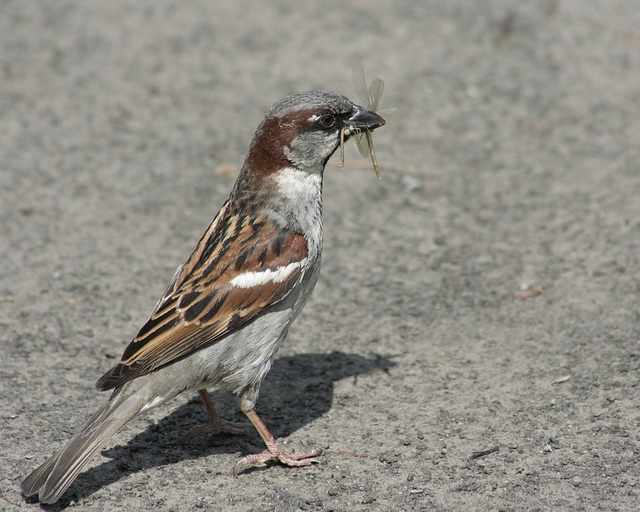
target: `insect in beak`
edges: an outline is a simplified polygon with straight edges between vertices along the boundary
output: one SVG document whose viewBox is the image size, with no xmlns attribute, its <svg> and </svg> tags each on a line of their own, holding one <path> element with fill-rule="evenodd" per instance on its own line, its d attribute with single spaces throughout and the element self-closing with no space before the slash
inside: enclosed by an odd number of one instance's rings
<svg viewBox="0 0 640 512">
<path fill-rule="evenodd" d="M 341 166 L 344 167 L 344 139 L 354 133 L 357 146 L 361 154 L 365 157 L 370 156 L 374 170 L 378 179 L 381 179 L 380 170 L 375 153 L 371 131 L 376 128 L 384 125 L 385 121 L 379 114 L 383 114 L 394 112 L 395 108 L 387 109 L 377 112 L 381 97 L 383 93 L 385 84 L 381 79 L 375 78 L 368 87 L 367 85 L 363 65 L 359 63 L 353 66 L 353 80 L 355 89 L 357 94 L 363 102 L 369 114 L 373 114 L 378 120 L 378 125 L 371 120 L 370 125 L 364 124 L 349 124 L 342 129 L 340 142 L 341 148 Z"/>
<path fill-rule="evenodd" d="M 373 111 L 364 109 L 356 105 L 356 113 L 349 119 L 345 121 L 345 126 L 341 129 L 340 136 L 341 153 L 342 167 L 344 164 L 344 142 L 346 138 L 352 135 L 359 136 L 366 136 L 370 154 L 372 159 L 373 166 L 377 176 L 380 180 L 380 173 L 378 164 L 376 159 L 371 136 L 371 131 L 387 123 L 383 118 Z"/>
</svg>

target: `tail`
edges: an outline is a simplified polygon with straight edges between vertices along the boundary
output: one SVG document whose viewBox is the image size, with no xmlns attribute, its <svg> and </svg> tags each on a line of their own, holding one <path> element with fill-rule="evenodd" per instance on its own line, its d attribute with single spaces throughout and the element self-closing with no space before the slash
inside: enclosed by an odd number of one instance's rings
<svg viewBox="0 0 640 512">
<path fill-rule="evenodd" d="M 69 442 L 62 450 L 40 466 L 24 479 L 21 485 L 22 492 L 26 497 L 38 493 L 41 503 L 54 503 L 60 498 L 75 479 L 84 466 L 121 427 L 138 413 L 145 404 L 145 400 L 141 393 L 127 392 L 127 386 L 115 391 L 105 406 L 95 413 L 86 424 Z"/>
</svg>

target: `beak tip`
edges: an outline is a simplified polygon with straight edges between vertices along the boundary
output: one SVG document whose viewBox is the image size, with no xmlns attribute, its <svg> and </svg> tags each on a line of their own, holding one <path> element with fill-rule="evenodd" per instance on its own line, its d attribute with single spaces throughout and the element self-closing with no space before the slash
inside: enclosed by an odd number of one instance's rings
<svg viewBox="0 0 640 512">
<path fill-rule="evenodd" d="M 375 112 L 358 107 L 356 112 L 348 121 L 348 123 L 362 129 L 372 130 L 384 126 L 386 123 L 385 119 Z"/>
</svg>

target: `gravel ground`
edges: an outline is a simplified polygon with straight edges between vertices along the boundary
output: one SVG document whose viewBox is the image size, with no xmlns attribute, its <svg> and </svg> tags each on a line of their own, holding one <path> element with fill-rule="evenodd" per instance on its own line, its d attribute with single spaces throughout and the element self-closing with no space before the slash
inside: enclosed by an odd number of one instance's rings
<svg viewBox="0 0 640 512">
<path fill-rule="evenodd" d="M 349 147 L 344 171 L 333 161 L 325 175 L 325 244 L 323 272 L 314 295 L 292 330 L 262 389 L 258 411 L 282 442 L 292 447 L 319 446 L 326 449 L 319 464 L 298 470 L 269 464 L 233 478 L 230 470 L 239 456 L 261 449 L 260 437 L 203 435 L 182 447 L 182 434 L 207 417 L 196 395 L 184 396 L 127 425 L 88 466 L 53 510 L 263 511 L 638 510 L 640 506 L 639 311 L 640 267 L 640 10 L 634 2 L 564 0 L 529 2 L 501 0 L 284 2 L 170 1 L 53 2 L 4 0 L 0 22 L 0 339 L 3 361 L 0 367 L 0 510 L 39 510 L 19 494 L 20 479 L 62 445 L 106 397 L 94 390 L 94 381 L 115 362 L 229 192 L 256 126 L 272 103 L 287 93 L 321 87 L 354 96 L 350 70 L 355 60 L 388 85 L 381 105 L 398 107 L 375 137 L 384 179 L 378 183 L 368 163 Z M 242 421 L 233 396 L 215 396 L 225 417 Z"/>
</svg>

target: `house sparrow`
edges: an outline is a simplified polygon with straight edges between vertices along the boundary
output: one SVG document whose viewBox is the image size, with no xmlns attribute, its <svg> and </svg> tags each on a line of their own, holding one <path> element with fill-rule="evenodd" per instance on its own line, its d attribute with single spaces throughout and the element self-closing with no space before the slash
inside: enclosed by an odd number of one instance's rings
<svg viewBox="0 0 640 512">
<path fill-rule="evenodd" d="M 285 452 L 254 411 L 260 386 L 289 327 L 311 294 L 319 274 L 323 235 L 322 210 L 322 179 L 326 163 L 343 141 L 355 133 L 373 130 L 386 124 L 380 116 L 353 103 L 343 96 L 321 89 L 289 96 L 277 102 L 257 129 L 240 173 L 229 197 L 190 255 L 177 272 L 147 321 L 125 350 L 119 363 L 99 379 L 96 385 L 100 391 L 113 390 L 108 401 L 69 442 L 63 449 L 31 473 L 22 483 L 21 490 L 26 497 L 38 493 L 41 503 L 54 503 L 59 499 L 93 455 L 130 419 L 173 398 L 183 391 L 197 390 L 204 401 L 211 422 L 208 426 L 192 429 L 188 435 L 214 429 L 230 432 L 244 431 L 249 425 L 232 424 L 221 419 L 212 404 L 206 388 L 235 392 L 240 407 L 266 443 L 266 452 L 243 457 L 234 468 L 235 474 L 251 466 L 273 459 L 290 466 L 308 466 L 322 451 L 318 449 L 302 452 Z"/>
</svg>

